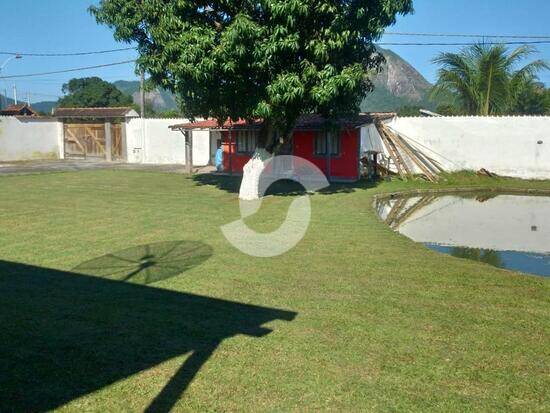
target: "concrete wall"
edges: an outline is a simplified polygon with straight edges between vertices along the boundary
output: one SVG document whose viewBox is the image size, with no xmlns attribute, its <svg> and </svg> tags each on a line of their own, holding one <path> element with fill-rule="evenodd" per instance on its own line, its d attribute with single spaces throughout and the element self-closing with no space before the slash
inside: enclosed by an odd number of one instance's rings
<svg viewBox="0 0 550 413">
<path fill-rule="evenodd" d="M 128 162 L 133 163 L 176 164 L 186 164 L 184 138 L 181 132 L 169 129 L 170 125 L 185 123 L 188 119 L 149 119 L 133 118 L 127 122 L 126 128 L 127 144 L 127 156 Z M 202 131 L 198 132 L 193 132 L 193 164 L 197 166 L 207 165 L 210 160 L 210 135 L 208 131 Z"/>
<path fill-rule="evenodd" d="M 550 117 L 523 116 L 525 117 L 413 117 L 395 118 L 388 123 L 389 127 L 403 135 L 411 145 L 439 162 L 448 171 L 466 170 L 477 170 L 483 168 L 501 175 L 523 178 L 550 179 Z M 363 151 L 373 146 L 377 150 L 380 146 L 379 137 L 374 127 L 364 128 L 362 136 Z"/>
<path fill-rule="evenodd" d="M 56 120 L 48 119 L 26 119 L 8 116 L 0 116 L 0 161 L 10 161 L 40 159 L 58 159 L 63 158 L 63 129 L 62 124 Z"/>
</svg>

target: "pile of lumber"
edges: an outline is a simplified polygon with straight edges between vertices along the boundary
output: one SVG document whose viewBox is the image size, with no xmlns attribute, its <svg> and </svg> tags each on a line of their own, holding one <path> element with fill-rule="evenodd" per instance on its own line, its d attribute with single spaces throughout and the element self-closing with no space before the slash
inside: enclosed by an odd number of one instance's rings
<svg viewBox="0 0 550 413">
<path fill-rule="evenodd" d="M 432 183 L 439 181 L 439 173 L 444 172 L 443 168 L 434 160 L 423 153 L 408 142 L 406 138 L 390 129 L 388 126 L 381 121 L 377 121 L 375 125 L 392 162 L 400 177 L 404 179 L 412 179 L 415 174 L 416 167 L 421 173 L 419 174 Z"/>
</svg>

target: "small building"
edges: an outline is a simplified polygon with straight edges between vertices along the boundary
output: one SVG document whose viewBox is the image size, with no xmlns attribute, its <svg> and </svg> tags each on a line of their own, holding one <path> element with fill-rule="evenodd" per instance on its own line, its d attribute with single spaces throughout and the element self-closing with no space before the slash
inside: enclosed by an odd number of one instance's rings
<svg viewBox="0 0 550 413">
<path fill-rule="evenodd" d="M 126 160 L 127 156 L 126 137 L 126 121 L 140 116 L 135 110 L 129 107 L 97 107 L 95 108 L 56 108 L 53 115 L 63 123 L 64 158 L 97 158 L 109 161 L 116 160 Z"/>
<path fill-rule="evenodd" d="M 315 164 L 327 177 L 331 181 L 353 182 L 360 178 L 360 162 L 361 128 L 373 123 L 377 119 L 390 119 L 394 114 L 380 114 L 361 114 L 351 119 L 340 119 L 330 131 L 326 127 L 327 123 L 325 119 L 319 115 L 305 115 L 299 118 L 294 129 L 293 134 L 285 154 L 301 157 Z M 213 119 L 190 123 L 174 125 L 170 129 L 187 132 L 208 130 L 212 133 L 219 133 L 219 143 L 223 150 L 223 163 L 224 171 L 231 174 L 242 174 L 244 166 L 251 157 L 256 147 L 262 122 L 258 120 L 250 122 L 243 120 L 227 121 L 221 126 Z"/>
<path fill-rule="evenodd" d="M 13 104 L 8 106 L 0 111 L 0 116 L 38 116 L 38 112 L 35 111 L 32 107 L 25 103 L 23 104 L 16 104 L 18 105 Z"/>
</svg>

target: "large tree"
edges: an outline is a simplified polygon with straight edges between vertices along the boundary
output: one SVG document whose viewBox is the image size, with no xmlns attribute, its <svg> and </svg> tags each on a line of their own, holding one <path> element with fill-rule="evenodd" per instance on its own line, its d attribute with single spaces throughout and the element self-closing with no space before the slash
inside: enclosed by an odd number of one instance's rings
<svg viewBox="0 0 550 413">
<path fill-rule="evenodd" d="M 103 80 L 98 77 L 90 77 L 86 78 L 78 78 L 72 79 L 67 83 L 62 86 L 62 91 L 67 95 L 59 99 L 58 104 L 59 107 L 105 107 L 130 106 L 134 103 L 132 97 L 124 94 L 112 84 Z"/>
<path fill-rule="evenodd" d="M 394 23 L 396 15 L 412 12 L 412 0 L 205 0 L 201 1 L 179 0 L 101 0 L 99 5 L 90 9 L 99 22 L 113 28 L 116 40 L 136 43 L 139 53 L 138 66 L 148 72 L 155 83 L 175 93 L 178 97 L 185 117 L 213 117 L 219 120 L 260 118 L 264 120 L 259 145 L 272 151 L 289 136 L 300 114 L 316 112 L 330 119 L 357 113 L 360 101 L 373 86 L 366 73 L 378 69 L 383 59 L 372 43 L 381 36 L 385 27 Z"/>
<path fill-rule="evenodd" d="M 462 112 L 473 115 L 487 115 L 515 113 L 519 103 L 527 95 L 533 97 L 532 92 L 535 86 L 538 72 L 544 69 L 548 69 L 548 64 L 542 60 L 535 60 L 522 66 L 522 62 L 537 50 L 529 46 L 521 46 L 511 51 L 504 45 L 495 45 L 477 44 L 462 49 L 459 53 L 441 53 L 434 59 L 435 63 L 441 66 L 438 72 L 438 80 L 434 89 L 434 94 L 449 93 L 456 97 L 459 108 Z"/>
</svg>

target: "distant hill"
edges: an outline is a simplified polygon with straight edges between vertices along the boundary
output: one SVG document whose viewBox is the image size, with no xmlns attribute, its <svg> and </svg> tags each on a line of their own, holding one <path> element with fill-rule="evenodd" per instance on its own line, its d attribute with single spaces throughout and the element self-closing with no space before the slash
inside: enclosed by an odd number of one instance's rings
<svg viewBox="0 0 550 413">
<path fill-rule="evenodd" d="M 38 111 L 47 115 L 51 115 L 53 108 L 57 106 L 57 101 L 43 101 L 39 102 L 36 102 L 31 104 L 32 108 Z"/>
<path fill-rule="evenodd" d="M 178 109 L 174 95 L 163 89 L 157 88 L 153 90 L 146 92 L 145 97 L 146 101 L 151 103 L 154 110 L 157 111 L 163 111 L 173 109 Z M 140 81 L 130 81 L 121 80 L 113 82 L 113 83 L 120 91 L 131 96 L 136 104 L 140 104 L 140 92 L 139 94 L 140 85 Z"/>
<path fill-rule="evenodd" d="M 415 68 L 394 52 L 384 49 L 380 49 L 386 60 L 382 72 L 374 77 L 375 88 L 361 103 L 361 111 L 396 111 L 405 106 L 421 106 L 427 109 L 435 109 L 436 104 L 428 99 L 428 93 L 432 86 Z M 172 109 L 177 109 L 177 104 L 173 95 L 168 91 L 159 88 L 146 93 L 146 100 L 151 102 L 155 111 L 162 111 Z M 139 87 L 139 82 L 119 80 L 113 83 L 122 92 L 132 96 L 136 104 L 140 104 Z"/>
<path fill-rule="evenodd" d="M 434 109 L 437 104 L 429 100 L 428 95 L 432 85 L 411 65 L 394 52 L 384 49 L 379 49 L 384 56 L 386 61 L 382 68 L 382 72 L 374 76 L 373 81 L 375 87 L 374 91 L 368 94 L 361 104 L 361 111 L 396 111 L 405 106 L 419 106 L 429 109 Z"/>
</svg>

